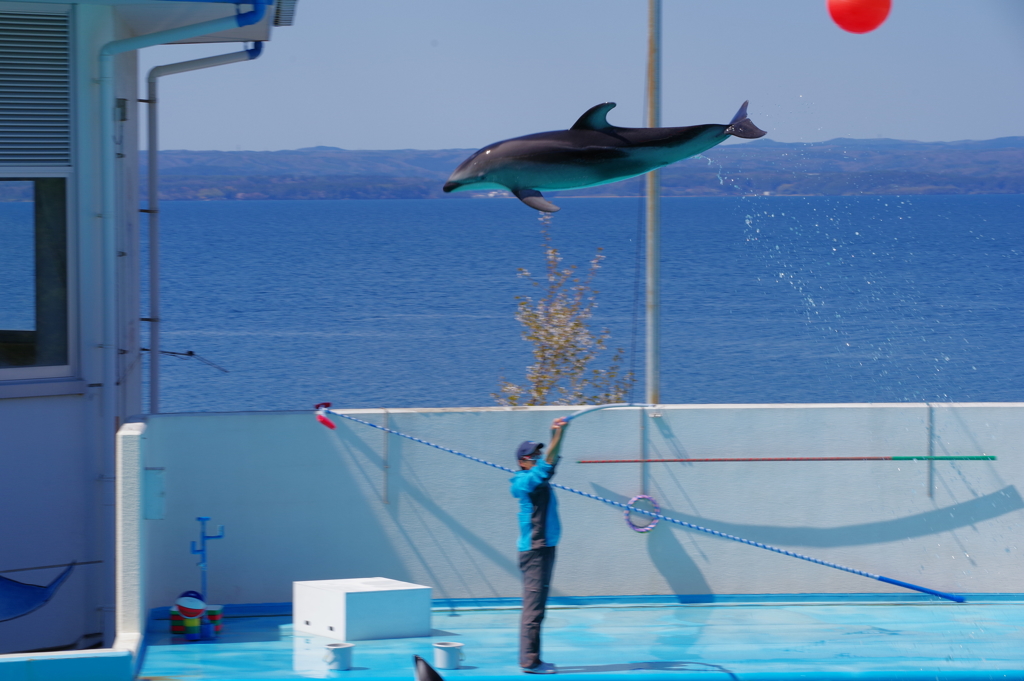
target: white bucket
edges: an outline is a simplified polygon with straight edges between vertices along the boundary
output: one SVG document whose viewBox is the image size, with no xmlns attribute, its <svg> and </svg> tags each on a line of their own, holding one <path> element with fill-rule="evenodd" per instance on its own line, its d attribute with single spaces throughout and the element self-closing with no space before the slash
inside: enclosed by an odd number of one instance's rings
<svg viewBox="0 0 1024 681">
<path fill-rule="evenodd" d="M 461 662 L 465 660 L 465 656 L 462 643 L 454 642 L 434 642 L 434 667 L 438 669 L 451 670 L 458 669 Z"/>
<path fill-rule="evenodd" d="M 352 651 L 355 646 L 353 643 L 333 643 L 327 645 L 325 654 L 323 660 L 327 663 L 328 669 L 342 671 L 351 669 L 352 663 Z"/>
</svg>

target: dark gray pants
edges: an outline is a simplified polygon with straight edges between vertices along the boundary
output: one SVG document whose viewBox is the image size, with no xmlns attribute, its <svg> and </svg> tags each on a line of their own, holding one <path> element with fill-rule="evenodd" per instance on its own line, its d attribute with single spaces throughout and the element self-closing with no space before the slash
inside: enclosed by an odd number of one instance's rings
<svg viewBox="0 0 1024 681">
<path fill-rule="evenodd" d="M 526 668 L 535 666 L 540 663 L 540 634 L 555 561 L 555 547 L 544 547 L 519 553 L 519 563 L 523 576 L 523 596 L 520 631 L 520 666 Z"/>
</svg>

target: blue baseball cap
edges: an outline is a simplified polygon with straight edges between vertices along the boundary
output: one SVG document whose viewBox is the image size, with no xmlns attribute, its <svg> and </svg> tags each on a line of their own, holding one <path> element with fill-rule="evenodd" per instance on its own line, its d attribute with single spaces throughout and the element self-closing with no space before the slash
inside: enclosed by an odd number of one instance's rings
<svg viewBox="0 0 1024 681">
<path fill-rule="evenodd" d="M 524 441 L 519 446 L 516 453 L 517 462 L 519 461 L 536 458 L 545 444 L 531 441 Z"/>
</svg>

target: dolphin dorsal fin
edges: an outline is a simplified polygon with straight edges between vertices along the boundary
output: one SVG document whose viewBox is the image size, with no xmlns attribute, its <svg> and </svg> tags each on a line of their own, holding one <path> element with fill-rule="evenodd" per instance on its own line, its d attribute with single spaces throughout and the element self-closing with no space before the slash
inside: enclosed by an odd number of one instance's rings
<svg viewBox="0 0 1024 681">
<path fill-rule="evenodd" d="M 613 102 L 606 102 L 593 107 L 583 114 L 570 129 L 573 130 L 603 130 L 612 127 L 606 120 L 608 112 L 617 105 Z"/>
</svg>

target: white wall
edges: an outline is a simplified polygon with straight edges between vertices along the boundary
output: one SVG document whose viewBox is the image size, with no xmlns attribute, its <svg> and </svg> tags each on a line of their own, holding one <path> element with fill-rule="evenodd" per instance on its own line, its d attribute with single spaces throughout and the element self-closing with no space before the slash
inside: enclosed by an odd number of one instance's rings
<svg viewBox="0 0 1024 681">
<path fill-rule="evenodd" d="M 997 455 L 997 462 L 648 463 L 645 484 L 667 515 L 904 581 L 955 592 L 1024 592 L 1018 542 L 1024 513 L 1019 487 L 1024 484 L 1024 405 L 936 405 L 929 446 L 929 407 L 922 405 L 798 405 L 668 406 L 643 419 L 637 409 L 606 410 L 581 417 L 570 425 L 557 482 L 624 502 L 641 491 L 640 464 L 578 465 L 580 458 L 636 458 L 640 453 L 640 423 L 645 424 L 650 458 L 928 455 Z M 226 538 L 209 542 L 210 598 L 218 603 L 288 602 L 291 581 L 379 575 L 433 586 L 435 598 L 518 596 L 520 588 L 515 549 L 517 504 L 509 494 L 507 473 L 393 436 L 387 442 L 388 469 L 384 469 L 385 434 L 338 418 L 335 432 L 318 425 L 311 413 L 174 414 L 150 417 L 140 441 L 143 464 L 165 478 L 164 518 L 145 520 L 148 607 L 170 604 L 181 591 L 198 587 L 198 571 L 188 543 L 198 537 L 197 515 L 226 526 Z M 558 491 L 564 530 L 553 586 L 554 595 L 902 592 L 885 584 L 662 523 L 648 535 L 632 532 L 614 507 Z M 545 440 L 551 419 L 570 410 L 544 406 L 530 409 L 396 410 L 387 415 L 392 428 L 507 466 L 521 439 Z M 380 424 L 386 416 L 376 409 L 353 414 Z M 928 494 L 928 466 L 934 466 L 934 497 Z"/>
<path fill-rule="evenodd" d="M 91 510 L 95 508 L 99 472 L 83 454 L 79 438 L 87 429 L 85 399 L 79 395 L 0 400 L 0 460 L 3 464 L 0 516 L 5 519 L 0 528 L 0 571 L 21 570 L 2 574 L 7 578 L 31 584 L 49 584 L 64 568 L 25 570 L 34 567 L 100 560 L 104 557 L 91 530 Z M 86 634 L 100 631 L 101 623 L 97 610 L 101 603 L 98 595 L 104 564 L 79 565 L 46 606 L 28 615 L 0 623 L 0 653 L 71 644 Z"/>
</svg>

